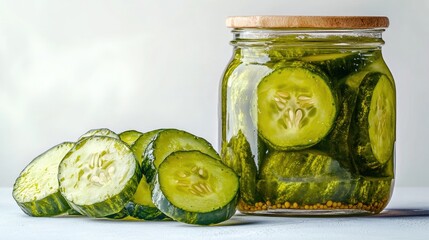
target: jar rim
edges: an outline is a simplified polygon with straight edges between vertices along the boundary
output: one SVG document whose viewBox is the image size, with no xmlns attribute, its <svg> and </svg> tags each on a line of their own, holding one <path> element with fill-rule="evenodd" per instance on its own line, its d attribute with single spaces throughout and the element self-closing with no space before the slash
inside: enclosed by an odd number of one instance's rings
<svg viewBox="0 0 429 240">
<path fill-rule="evenodd" d="M 229 28 L 281 28 L 285 29 L 292 28 L 301 28 L 324 29 L 362 29 L 383 28 L 387 28 L 389 25 L 389 19 L 385 16 L 277 16 L 271 15 L 273 16 L 231 16 L 226 19 L 226 26 Z"/>
</svg>

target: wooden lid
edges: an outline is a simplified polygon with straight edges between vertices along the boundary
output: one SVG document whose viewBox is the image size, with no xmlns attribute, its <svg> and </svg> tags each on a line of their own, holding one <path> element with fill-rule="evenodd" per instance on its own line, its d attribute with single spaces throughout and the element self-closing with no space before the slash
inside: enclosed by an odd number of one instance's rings
<svg viewBox="0 0 429 240">
<path fill-rule="evenodd" d="M 389 18 L 382 16 L 235 16 L 226 18 L 226 26 L 230 28 L 311 28 L 334 29 L 356 29 L 379 28 L 387 28 L 389 25 Z"/>
</svg>

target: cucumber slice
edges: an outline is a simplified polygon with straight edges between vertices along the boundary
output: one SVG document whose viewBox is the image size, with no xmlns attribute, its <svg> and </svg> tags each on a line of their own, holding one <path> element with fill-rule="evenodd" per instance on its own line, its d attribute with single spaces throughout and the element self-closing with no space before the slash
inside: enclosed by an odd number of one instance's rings
<svg viewBox="0 0 429 240">
<path fill-rule="evenodd" d="M 128 130 L 123 132 L 118 135 L 120 139 L 126 143 L 130 146 L 132 146 L 136 141 L 143 133 L 140 132 L 135 130 Z"/>
<path fill-rule="evenodd" d="M 368 205 L 375 202 L 381 202 L 386 201 L 390 198 L 392 183 L 393 185 L 393 180 L 390 178 L 373 178 L 363 177 L 358 180 L 356 186 L 351 195 L 351 203 L 358 203 L 360 202 Z"/>
<path fill-rule="evenodd" d="M 363 69 L 358 72 L 351 75 L 346 78 L 345 83 L 353 89 L 357 90 L 358 89 L 361 82 L 366 75 L 371 72 L 379 72 L 385 74 L 389 79 L 393 79 L 393 77 L 391 73 L 383 59 L 379 53 L 379 57 L 376 59 L 369 65 Z"/>
<path fill-rule="evenodd" d="M 161 131 L 162 131 L 162 129 L 158 129 L 156 130 L 150 131 L 143 134 L 138 138 L 132 146 L 131 148 L 135 155 L 140 165 L 142 164 L 142 161 L 144 152 L 149 144 L 155 136 L 155 135 Z"/>
<path fill-rule="evenodd" d="M 178 151 L 171 154 L 159 165 L 158 172 L 155 178 L 152 196 L 153 201 L 160 210 L 173 219 L 177 221 L 193 224 L 206 225 L 218 223 L 226 220 L 234 215 L 238 197 L 239 185 L 239 180 L 236 173 L 217 159 L 198 151 Z"/>
<path fill-rule="evenodd" d="M 57 178 L 58 170 L 58 166 L 63 158 L 74 145 L 74 143 L 66 142 L 55 146 L 43 153 L 30 162 L 20 174 L 16 180 L 13 189 L 12 195 L 19 206 L 27 215 L 40 217 L 58 215 L 66 212 L 71 208 L 59 192 L 59 186 Z"/>
<path fill-rule="evenodd" d="M 250 145 L 243 133 L 242 134 L 241 129 L 236 136 L 232 137 L 228 144 L 224 144 L 224 147 L 222 153 L 222 161 L 236 173 L 240 178 L 240 198 L 244 201 L 249 204 L 253 204 L 259 201 L 256 190 L 256 182 L 257 170 L 256 165 L 254 160 L 254 156 L 251 151 Z"/>
<path fill-rule="evenodd" d="M 72 216 L 81 216 L 83 215 L 79 212 L 72 208 L 70 208 L 69 210 L 68 208 L 67 215 Z"/>
<path fill-rule="evenodd" d="M 148 182 L 151 182 L 155 175 L 158 167 L 164 160 L 168 155 L 176 151 L 191 150 L 197 150 L 207 154 L 213 158 L 220 159 L 220 157 L 217 152 L 213 149 L 212 145 L 204 139 L 191 134 L 187 132 L 175 129 L 166 129 L 159 132 L 154 139 L 150 142 L 145 151 L 142 163 L 142 168 Z"/>
<path fill-rule="evenodd" d="M 133 153 L 125 143 L 118 139 L 104 136 L 94 136 L 84 138 L 75 145 L 60 163 L 59 168 L 58 180 L 60 185 L 60 192 L 72 207 L 79 212 L 90 217 L 102 217 L 114 214 L 120 212 L 136 191 L 138 183 L 141 177 L 141 172 L 137 162 Z"/>
<path fill-rule="evenodd" d="M 146 181 L 146 179 L 143 175 L 138 186 L 136 191 L 130 202 L 127 203 L 126 208 L 129 216 L 139 219 L 146 220 L 158 220 L 167 219 L 168 217 L 161 212 L 152 202 L 150 186 Z"/>
<path fill-rule="evenodd" d="M 356 164 L 363 175 L 368 170 L 374 170 L 382 168 L 388 162 L 392 160 L 395 140 L 395 123 L 396 119 L 395 112 L 395 89 L 392 81 L 386 75 L 379 73 L 368 73 L 360 84 L 352 129 L 353 136 L 357 136 L 352 139 L 356 158 L 355 157 Z"/>
<path fill-rule="evenodd" d="M 332 127 L 335 119 L 337 110 L 336 101 L 336 97 L 330 87 L 330 83 L 327 77 L 316 68 L 314 66 L 300 62 L 294 62 L 287 67 L 276 70 L 261 80 L 257 88 L 257 124 L 260 135 L 272 148 L 283 150 L 296 150 L 306 148 L 316 144 L 326 136 Z"/>
<path fill-rule="evenodd" d="M 302 57 L 301 60 L 316 65 L 322 69 L 329 77 L 336 79 L 340 79 L 352 73 L 357 72 L 372 63 L 370 62 L 380 55 L 372 52 L 364 51 L 366 52 L 345 52 L 325 53 L 314 55 Z"/>
<path fill-rule="evenodd" d="M 338 115 L 335 121 L 335 125 L 331 131 L 317 146 L 317 148 L 327 152 L 332 156 L 335 156 L 337 160 L 341 162 L 342 165 L 350 169 L 355 169 L 352 159 L 349 141 L 354 136 L 349 134 L 350 126 L 352 120 L 353 112 L 354 111 L 357 97 L 357 91 L 345 84 L 340 87 L 340 95 Z"/>
<path fill-rule="evenodd" d="M 86 132 L 86 133 L 79 137 L 78 141 L 83 140 L 81 139 L 89 137 L 94 136 L 105 136 L 114 138 L 119 139 L 120 139 L 118 135 L 114 132 L 109 129 L 105 128 L 102 128 L 98 129 L 92 129 Z"/>
<path fill-rule="evenodd" d="M 287 201 L 291 202 L 306 203 L 322 203 L 328 200 L 334 200 L 338 201 L 347 198 L 347 194 L 353 189 L 350 185 L 350 180 L 352 176 L 348 169 L 343 168 L 339 162 L 322 152 L 314 150 L 304 150 L 292 152 L 276 151 L 269 154 L 266 160 L 261 166 L 258 187 L 266 200 L 283 203 Z"/>
<path fill-rule="evenodd" d="M 152 202 L 151 195 L 151 191 L 148 184 L 145 176 L 143 175 L 140 181 L 136 191 L 133 196 L 131 200 L 127 203 L 125 207 L 127 211 L 129 216 L 139 219 L 146 220 L 157 220 L 169 218 L 162 213 L 162 212 L 158 210 Z M 150 142 L 156 135 L 156 134 L 162 130 L 160 129 L 147 132 L 142 134 L 134 143 L 131 148 L 135 155 L 137 160 L 141 166 L 142 162 L 142 155 Z"/>
<path fill-rule="evenodd" d="M 128 211 L 127 212 L 126 208 L 122 208 L 119 212 L 109 215 L 103 217 L 105 218 L 118 220 L 125 219 L 129 218 Z"/>
</svg>

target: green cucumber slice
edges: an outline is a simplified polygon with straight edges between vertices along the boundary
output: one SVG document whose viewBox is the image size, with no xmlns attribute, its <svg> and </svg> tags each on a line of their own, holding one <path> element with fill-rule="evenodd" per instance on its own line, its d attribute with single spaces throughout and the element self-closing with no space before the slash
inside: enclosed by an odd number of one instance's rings
<svg viewBox="0 0 429 240">
<path fill-rule="evenodd" d="M 317 66 L 323 70 L 330 78 L 339 79 L 343 78 L 349 74 L 357 72 L 362 69 L 371 64 L 374 59 L 381 55 L 373 52 L 367 52 L 369 51 L 361 52 L 352 52 L 348 51 L 346 52 L 324 53 L 308 56 L 303 56 L 300 60 L 313 64 Z"/>
<path fill-rule="evenodd" d="M 376 59 L 369 65 L 363 69 L 347 77 L 345 81 L 346 84 L 357 91 L 361 82 L 366 75 L 371 72 L 379 72 L 385 74 L 389 79 L 393 79 L 393 77 L 384 60 L 382 57 L 379 57 Z"/>
<path fill-rule="evenodd" d="M 136 191 L 130 201 L 125 206 L 129 216 L 139 219 L 146 220 L 156 220 L 167 219 L 168 217 L 158 210 L 152 202 L 151 195 L 151 191 L 148 183 L 145 176 L 143 175 L 140 181 Z M 141 166 L 142 163 L 142 156 L 145 150 L 150 142 L 156 135 L 156 134 L 162 130 L 160 129 L 147 132 L 142 134 L 134 143 L 131 148 L 135 155 L 137 160 Z"/>
<path fill-rule="evenodd" d="M 286 67 L 276 70 L 262 79 L 257 88 L 257 114 L 257 127 L 262 138 L 273 148 L 283 150 L 296 150 L 306 148 L 316 144 L 324 138 L 332 128 L 337 112 L 336 97 L 330 87 L 330 83 L 328 78 L 314 66 L 300 62 L 295 62 Z"/>
<path fill-rule="evenodd" d="M 338 201 L 347 198 L 349 192 L 353 189 L 350 185 L 350 180 L 352 176 L 348 169 L 342 167 L 338 161 L 322 152 L 314 150 L 303 150 L 290 152 L 280 151 L 273 151 L 268 155 L 266 160 L 262 165 L 260 171 L 258 186 L 265 199 L 274 202 L 287 202 L 310 203 L 314 204 L 318 203 L 322 203 L 328 200 L 334 200 Z"/>
<path fill-rule="evenodd" d="M 126 208 L 129 216 L 139 219 L 146 220 L 161 220 L 169 218 L 158 209 L 156 207 L 152 201 L 150 186 L 146 181 L 146 179 L 143 175 L 138 186 L 136 191 L 130 202 L 127 203 Z"/>
<path fill-rule="evenodd" d="M 395 109 L 395 89 L 392 81 L 386 75 L 379 73 L 370 73 L 365 76 L 360 85 L 357 99 L 357 103 L 354 115 L 354 124 L 352 124 L 352 132 L 356 137 L 352 139 L 356 158 L 355 157 L 356 164 L 363 174 L 368 170 L 374 170 L 382 168 L 388 162 L 392 160 L 395 141 L 395 126 L 396 122 Z"/>
<path fill-rule="evenodd" d="M 129 218 L 128 211 L 127 212 L 126 208 L 122 208 L 119 212 L 109 215 L 103 217 L 105 218 L 119 220 L 127 219 Z"/>
<path fill-rule="evenodd" d="M 198 151 L 178 151 L 171 154 L 159 165 L 158 172 L 155 178 L 152 198 L 155 205 L 168 216 L 177 221 L 193 224 L 206 225 L 218 223 L 226 220 L 234 215 L 238 197 L 239 187 L 239 180 L 236 173 L 217 159 Z"/>
<path fill-rule="evenodd" d="M 372 203 L 377 202 L 387 201 L 390 197 L 391 189 L 393 182 L 392 178 L 381 178 L 361 177 L 357 182 L 355 189 L 353 189 L 350 202 L 353 204 L 361 202 L 361 203 L 368 204 Z"/>
<path fill-rule="evenodd" d="M 74 143 L 66 142 L 57 145 L 51 148 L 34 159 L 27 165 L 16 180 L 13 189 L 12 194 L 19 207 L 28 215 L 40 217 L 58 215 L 66 212 L 71 208 L 59 192 L 59 186 L 57 178 L 58 170 L 58 166 L 63 158 L 74 145 Z"/>
<path fill-rule="evenodd" d="M 244 201 L 249 204 L 253 204 L 260 200 L 256 191 L 256 184 L 257 170 L 254 158 L 252 154 L 250 145 L 243 133 L 239 130 L 238 134 L 230 139 L 229 143 L 223 145 L 222 157 L 222 161 L 229 167 L 240 177 L 240 198 Z"/>
<path fill-rule="evenodd" d="M 60 185 L 60 191 L 63 196 L 74 209 L 83 214 L 92 217 L 102 217 L 114 214 L 122 211 L 125 205 L 131 198 L 135 192 L 139 181 L 141 177 L 141 171 L 133 153 L 127 145 L 119 139 L 103 136 L 93 136 L 84 138 L 75 145 L 67 154 L 61 162 L 59 166 L 58 180 Z"/>
<path fill-rule="evenodd" d="M 109 129 L 105 128 L 100 128 L 98 129 L 92 129 L 88 131 L 82 135 L 78 138 L 78 141 L 83 140 L 81 139 L 89 137 L 94 136 L 105 136 L 114 138 L 119 139 L 121 138 L 114 132 Z"/>
<path fill-rule="evenodd" d="M 135 155 L 140 165 L 142 164 L 143 155 L 147 147 L 152 140 L 158 132 L 162 131 L 162 129 L 158 129 L 156 130 L 150 131 L 143 134 L 138 138 L 132 146 L 131 148 Z"/>
<path fill-rule="evenodd" d="M 333 128 L 330 132 L 317 146 L 318 149 L 325 151 L 331 155 L 331 156 L 335 156 L 337 160 L 341 162 L 342 165 L 351 169 L 356 169 L 352 160 L 350 145 L 350 139 L 354 137 L 350 133 L 349 135 L 350 127 L 356 103 L 357 95 L 357 91 L 345 84 L 340 87 L 339 107 L 338 114 Z"/>
<path fill-rule="evenodd" d="M 175 129 L 166 129 L 161 131 L 154 137 L 145 150 L 142 165 L 143 172 L 146 177 L 148 182 L 151 182 L 155 175 L 158 167 L 164 160 L 168 155 L 176 151 L 191 150 L 197 150 L 207 154 L 213 158 L 220 159 L 220 157 L 217 152 L 213 149 L 212 145 L 204 139 L 196 136 L 187 132 Z"/>
<path fill-rule="evenodd" d="M 128 130 L 123 132 L 118 135 L 120 139 L 126 143 L 130 146 L 132 146 L 136 141 L 143 133 L 140 132 L 135 130 Z"/>
</svg>

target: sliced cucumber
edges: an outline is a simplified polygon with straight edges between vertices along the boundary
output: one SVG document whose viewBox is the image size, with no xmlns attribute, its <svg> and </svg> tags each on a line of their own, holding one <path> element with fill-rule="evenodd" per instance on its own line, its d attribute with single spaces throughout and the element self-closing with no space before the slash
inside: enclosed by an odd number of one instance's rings
<svg viewBox="0 0 429 240">
<path fill-rule="evenodd" d="M 132 146 L 131 148 L 135 155 L 140 165 L 142 164 L 142 161 L 144 152 L 149 144 L 158 132 L 162 131 L 162 129 L 158 129 L 156 130 L 150 131 L 143 134 L 138 138 Z"/>
<path fill-rule="evenodd" d="M 347 85 L 345 84 L 341 86 L 340 91 L 339 109 L 337 118 L 336 118 L 334 127 L 331 131 L 317 146 L 317 148 L 327 152 L 332 156 L 335 156 L 336 159 L 341 162 L 342 165 L 351 169 L 355 169 L 352 159 L 350 145 L 350 138 L 353 138 L 353 135 L 349 134 L 350 126 L 352 120 L 353 112 L 355 108 L 356 101 L 357 95 L 357 91 L 356 91 Z"/>
<path fill-rule="evenodd" d="M 12 194 L 19 207 L 27 214 L 31 216 L 49 216 L 58 215 L 66 212 L 71 208 L 59 192 L 59 186 L 57 178 L 58 172 L 58 167 L 62 159 L 74 145 L 74 143 L 66 142 L 55 146 L 40 155 L 30 162 L 30 164 L 21 172 L 14 185 Z"/>
<path fill-rule="evenodd" d="M 159 165 L 158 172 L 155 178 L 152 196 L 153 201 L 158 208 L 167 215 L 177 221 L 193 224 L 206 225 L 218 223 L 229 219 L 235 212 L 235 208 L 237 203 L 239 188 L 239 180 L 236 173 L 217 159 L 198 151 L 178 151 L 171 154 Z"/>
<path fill-rule="evenodd" d="M 273 202 L 281 202 L 316 203 L 323 203 L 326 199 L 338 201 L 347 197 L 347 193 L 353 188 L 348 184 L 352 176 L 348 169 L 343 168 L 339 162 L 322 152 L 313 150 L 303 150 L 292 152 L 274 151 L 268 155 L 266 161 L 261 165 L 258 187 L 261 193 L 264 193 L 264 198 Z"/>
<path fill-rule="evenodd" d="M 361 202 L 362 203 L 368 204 L 376 202 L 387 201 L 390 197 L 393 180 L 390 178 L 373 178 L 363 177 L 357 181 L 356 187 L 352 192 L 350 201 L 352 204 Z"/>
<path fill-rule="evenodd" d="M 228 167 L 232 168 L 235 172 L 240 178 L 240 198 L 248 204 L 253 204 L 260 200 L 256 191 L 256 182 L 257 170 L 254 158 L 251 151 L 250 145 L 243 133 L 242 134 L 241 129 L 236 136 L 232 137 L 228 144 L 224 144 L 224 148 L 222 152 L 222 160 Z"/>
<path fill-rule="evenodd" d="M 118 220 L 125 219 L 129 218 L 128 211 L 127 212 L 126 208 L 122 208 L 119 212 L 109 215 L 103 217 L 105 218 Z"/>
<path fill-rule="evenodd" d="M 86 132 L 86 133 L 79 137 L 78 141 L 83 140 L 81 139 L 89 137 L 94 136 L 105 136 L 114 138 L 119 139 L 121 138 L 114 132 L 109 129 L 105 128 L 101 128 L 99 129 L 92 129 Z"/>
<path fill-rule="evenodd" d="M 146 181 L 146 179 L 143 175 L 141 180 L 135 193 L 130 202 L 127 203 L 126 208 L 129 216 L 139 219 L 148 220 L 156 220 L 167 219 L 168 217 L 162 213 L 159 209 L 156 208 L 152 201 L 150 186 Z"/>
<path fill-rule="evenodd" d="M 395 123 L 396 119 L 395 112 L 395 91 L 393 83 L 386 75 L 379 73 L 368 73 L 360 84 L 355 112 L 352 126 L 352 132 L 356 137 L 352 139 L 356 164 L 363 174 L 368 170 L 374 170 L 382 168 L 386 163 L 392 160 L 395 141 Z"/>
<path fill-rule="evenodd" d="M 301 60 L 307 62 L 314 64 L 321 68 L 329 77 L 336 79 L 340 79 L 352 73 L 357 72 L 365 67 L 371 63 L 378 55 L 373 53 L 374 52 L 369 53 L 366 51 L 365 53 L 361 52 L 352 52 L 348 51 L 346 52 L 324 53 L 315 55 L 307 56 L 302 57 Z"/>
<path fill-rule="evenodd" d="M 58 180 L 60 185 L 60 192 L 72 207 L 79 212 L 85 215 L 93 217 L 102 217 L 114 214 L 120 212 L 136 191 L 141 175 L 141 171 L 133 153 L 127 145 L 119 139 L 103 136 L 93 136 L 84 138 L 75 145 L 67 154 L 61 162 L 59 166 Z"/>
<path fill-rule="evenodd" d="M 143 172 L 146 177 L 148 182 L 151 182 L 156 173 L 156 170 L 168 155 L 176 151 L 191 150 L 197 150 L 207 154 L 213 158 L 220 159 L 220 157 L 217 152 L 213 149 L 212 145 L 204 139 L 191 134 L 187 132 L 175 129 L 166 129 L 159 132 L 156 136 L 149 144 L 144 153 L 142 165 Z"/>
<path fill-rule="evenodd" d="M 135 130 L 128 130 L 123 132 L 118 135 L 120 139 L 126 143 L 130 146 L 132 146 L 136 141 L 143 133 L 140 132 Z"/>
<path fill-rule="evenodd" d="M 393 77 L 391 73 L 383 59 L 379 53 L 379 57 L 375 59 L 372 63 L 363 69 L 347 77 L 345 81 L 346 84 L 357 91 L 361 82 L 366 75 L 371 72 L 379 72 L 385 74 L 389 79 L 393 79 Z"/>
<path fill-rule="evenodd" d="M 337 110 L 336 101 L 336 96 L 330 87 L 330 83 L 327 77 L 314 66 L 300 62 L 295 62 L 286 67 L 276 70 L 261 80 L 257 88 L 257 114 L 257 127 L 262 138 L 272 147 L 276 149 L 287 150 L 296 150 L 305 148 L 314 145 L 323 139 L 328 133 L 332 127 L 335 119 Z"/>
</svg>

